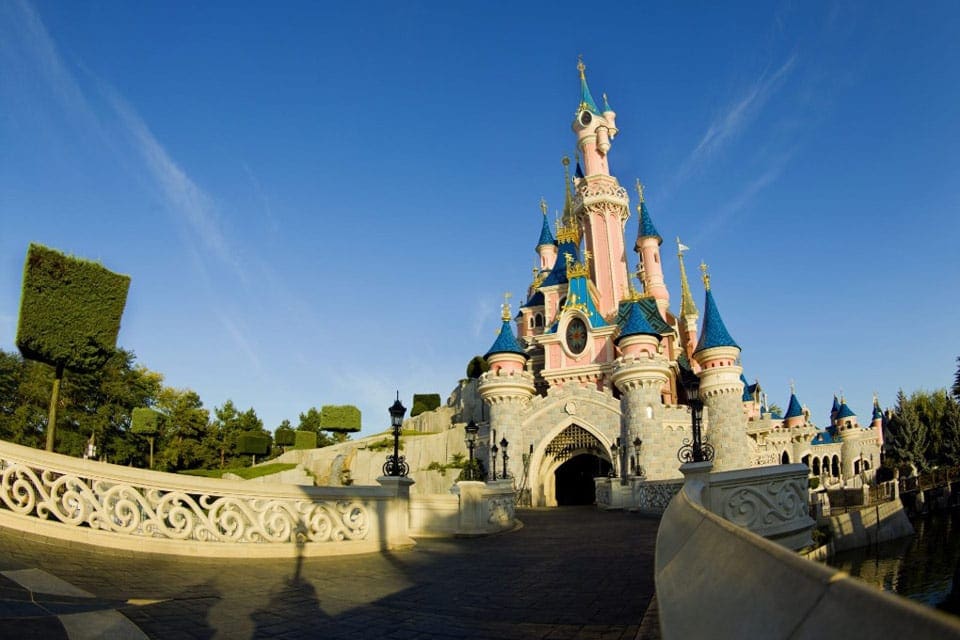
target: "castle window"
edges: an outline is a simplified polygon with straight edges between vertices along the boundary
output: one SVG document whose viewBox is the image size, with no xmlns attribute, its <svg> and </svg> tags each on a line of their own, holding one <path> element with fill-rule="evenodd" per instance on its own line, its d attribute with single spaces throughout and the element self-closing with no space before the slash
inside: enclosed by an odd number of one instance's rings
<svg viewBox="0 0 960 640">
<path fill-rule="evenodd" d="M 652 419 L 653 417 L 653 410 L 652 406 L 648 405 L 645 410 L 646 412 L 646 418 L 648 419 Z"/>
<path fill-rule="evenodd" d="M 542 328 L 543 326 L 543 317 L 540 313 L 536 314 L 534 322 L 534 326 L 538 328 Z"/>
</svg>

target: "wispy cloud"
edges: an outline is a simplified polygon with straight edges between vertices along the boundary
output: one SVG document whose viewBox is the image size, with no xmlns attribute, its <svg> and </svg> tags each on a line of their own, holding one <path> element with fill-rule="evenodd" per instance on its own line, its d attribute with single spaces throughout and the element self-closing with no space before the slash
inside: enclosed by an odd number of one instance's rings
<svg viewBox="0 0 960 640">
<path fill-rule="evenodd" d="M 261 362 L 253 345 L 239 325 L 234 319 L 224 314 L 220 314 L 219 319 L 226 332 L 245 356 L 249 362 L 252 369 L 257 372 L 261 371 Z"/>
<path fill-rule="evenodd" d="M 671 191 L 701 168 L 727 146 L 755 120 L 783 80 L 794 69 L 799 55 L 794 52 L 781 66 L 771 73 L 767 69 L 749 86 L 745 93 L 724 107 L 720 113 L 709 125 L 697 144 L 681 164 L 679 169 L 669 182 L 665 191 Z"/>
</svg>

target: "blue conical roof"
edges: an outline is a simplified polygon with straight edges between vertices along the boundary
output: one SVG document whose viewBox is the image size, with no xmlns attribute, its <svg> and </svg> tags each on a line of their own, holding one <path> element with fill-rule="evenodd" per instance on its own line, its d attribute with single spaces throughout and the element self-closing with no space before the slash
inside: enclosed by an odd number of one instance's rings
<svg viewBox="0 0 960 640">
<path fill-rule="evenodd" d="M 840 404 L 836 395 L 834 395 L 833 398 L 833 402 L 831 410 L 831 414 L 835 414 L 839 412 L 840 408 Z"/>
<path fill-rule="evenodd" d="M 790 418 L 799 417 L 803 415 L 802 408 L 795 394 L 796 393 L 791 393 L 787 411 L 784 418 Z"/>
<path fill-rule="evenodd" d="M 595 114 L 600 115 L 601 111 L 597 106 L 592 96 L 584 74 L 581 70 L 581 107 L 585 107 Z"/>
<path fill-rule="evenodd" d="M 700 338 L 694 353 L 710 348 L 724 346 L 739 347 L 727 330 L 718 310 L 711 290 L 707 289 L 706 294 L 704 318 Z"/>
<path fill-rule="evenodd" d="M 541 231 L 537 246 L 556 244 L 556 241 L 552 233 L 548 219 L 546 215 L 543 215 L 543 222 Z"/>
<path fill-rule="evenodd" d="M 576 165 L 575 172 L 575 177 L 579 179 L 583 179 L 584 178 L 584 174 L 580 163 L 578 158 Z"/>
<path fill-rule="evenodd" d="M 566 283 L 568 280 L 566 270 L 566 254 L 570 254 L 574 262 L 579 262 L 580 260 L 578 245 L 572 241 L 566 240 L 559 244 L 558 255 L 556 262 L 546 278 L 541 284 L 541 288 L 548 286 Z"/>
<path fill-rule="evenodd" d="M 842 402 L 840 406 L 837 418 L 844 418 L 855 417 L 856 415 L 849 407 L 845 402 Z"/>
<path fill-rule="evenodd" d="M 640 305 L 635 302 L 632 303 L 624 324 L 623 324 L 619 335 L 615 342 L 618 343 L 622 339 L 629 336 L 638 335 L 648 335 L 655 336 L 659 339 L 661 338 L 660 334 L 653 328 L 647 319 L 646 315 Z"/>
<path fill-rule="evenodd" d="M 657 238 L 658 244 L 662 244 L 662 238 L 653 223 L 650 215 L 646 206 L 645 201 L 642 201 L 640 205 L 640 222 L 638 238 L 651 237 Z"/>
<path fill-rule="evenodd" d="M 740 380 L 743 385 L 742 402 L 752 402 L 754 399 L 752 393 L 751 387 L 748 382 L 744 374 L 742 372 L 740 376 Z"/>
<path fill-rule="evenodd" d="M 525 352 L 517 340 L 510 325 L 510 320 L 504 319 L 498 335 L 494 343 L 485 355 L 485 357 L 499 353 L 515 353 L 526 356 Z"/>
<path fill-rule="evenodd" d="M 878 401 L 875 400 L 873 409 L 872 418 L 873 420 L 882 419 L 883 417 L 883 413 L 879 405 Z"/>
</svg>

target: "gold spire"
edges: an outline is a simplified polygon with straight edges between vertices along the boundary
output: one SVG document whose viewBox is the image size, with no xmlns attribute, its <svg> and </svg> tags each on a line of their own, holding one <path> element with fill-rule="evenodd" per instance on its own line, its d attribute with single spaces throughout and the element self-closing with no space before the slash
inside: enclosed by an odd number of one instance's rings
<svg viewBox="0 0 960 640">
<path fill-rule="evenodd" d="M 562 221 L 564 225 L 571 225 L 573 215 L 572 208 L 572 192 L 571 188 L 572 184 L 569 171 L 570 159 L 568 156 L 563 156 L 562 161 L 564 169 L 564 205 Z"/>
<path fill-rule="evenodd" d="M 582 59 L 583 54 L 578 54 L 578 61 L 577 68 L 579 72 L 581 81 L 585 80 L 585 65 Z"/>
<path fill-rule="evenodd" d="M 584 251 L 584 258 L 582 262 L 576 262 L 571 253 L 565 253 L 566 271 L 568 279 L 572 279 L 578 277 L 588 277 L 589 273 L 589 262 L 592 256 L 589 251 Z"/>
<path fill-rule="evenodd" d="M 544 198 L 542 196 L 540 202 L 540 207 L 543 214 L 545 217 L 547 214 L 548 207 Z"/>
<path fill-rule="evenodd" d="M 513 295 L 509 292 L 504 292 L 504 302 L 501 307 L 502 312 L 501 317 L 503 321 L 507 321 L 511 320 L 511 311 L 510 307 L 509 300 Z"/>
<path fill-rule="evenodd" d="M 680 237 L 676 238 L 678 249 L 678 253 L 681 281 L 681 318 L 693 316 L 698 316 L 698 311 L 693 298 L 689 285 L 683 257 L 683 252 L 689 248 L 680 242 Z"/>
<path fill-rule="evenodd" d="M 702 278 L 704 285 L 705 291 L 710 291 L 710 276 L 708 272 L 708 265 L 702 261 L 699 268 L 702 273 Z"/>
<path fill-rule="evenodd" d="M 638 177 L 636 183 L 636 188 L 638 195 L 638 204 L 644 203 L 644 191 L 645 187 Z M 639 206 L 638 209 L 639 212 Z"/>
</svg>

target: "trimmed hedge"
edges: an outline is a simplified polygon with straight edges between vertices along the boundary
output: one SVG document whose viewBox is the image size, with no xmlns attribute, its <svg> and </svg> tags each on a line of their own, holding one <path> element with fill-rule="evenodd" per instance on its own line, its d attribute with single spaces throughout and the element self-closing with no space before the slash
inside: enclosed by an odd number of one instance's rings
<svg viewBox="0 0 960 640">
<path fill-rule="evenodd" d="M 130 277 L 114 273 L 96 263 L 69 256 L 40 245 L 30 244 L 25 265 L 16 345 L 25 358 L 79 372 L 94 371 L 101 368 L 115 350 L 117 337 L 130 283 Z"/>
<path fill-rule="evenodd" d="M 292 428 L 284 427 L 278 427 L 275 432 L 275 437 L 274 441 L 277 446 L 286 447 L 294 445 L 296 441 L 296 433 Z"/>
<path fill-rule="evenodd" d="M 313 449 L 317 448 L 317 434 L 311 431 L 297 430 L 295 433 L 294 449 Z"/>
<path fill-rule="evenodd" d="M 157 435 L 160 429 L 164 415 L 154 409 L 143 407 L 133 408 L 132 415 L 131 432 L 139 435 L 148 436 L 153 436 Z"/>
<path fill-rule="evenodd" d="M 270 436 L 262 432 L 254 431 L 247 431 L 238 435 L 238 452 L 244 455 L 265 455 L 269 452 L 271 440 Z"/>
<path fill-rule="evenodd" d="M 326 431 L 337 432 L 358 432 L 361 428 L 361 413 L 359 409 L 352 405 L 323 405 L 321 409 L 321 429 Z"/>
<path fill-rule="evenodd" d="M 410 416 L 412 418 L 420 414 L 434 410 L 440 407 L 441 400 L 439 394 L 414 394 Z"/>
</svg>

